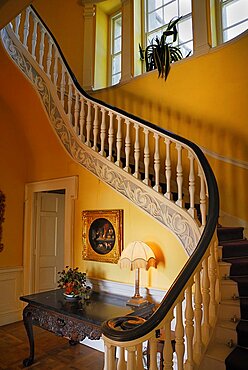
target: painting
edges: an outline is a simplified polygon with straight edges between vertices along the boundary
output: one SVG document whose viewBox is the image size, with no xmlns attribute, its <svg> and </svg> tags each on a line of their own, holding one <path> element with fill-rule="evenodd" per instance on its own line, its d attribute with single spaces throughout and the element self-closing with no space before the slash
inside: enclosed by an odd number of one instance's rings
<svg viewBox="0 0 248 370">
<path fill-rule="evenodd" d="M 88 260 L 112 263 L 117 263 L 120 257 L 123 245 L 123 210 L 96 210 L 88 211 L 82 211 L 82 230 L 83 252 L 83 259 Z"/>
</svg>

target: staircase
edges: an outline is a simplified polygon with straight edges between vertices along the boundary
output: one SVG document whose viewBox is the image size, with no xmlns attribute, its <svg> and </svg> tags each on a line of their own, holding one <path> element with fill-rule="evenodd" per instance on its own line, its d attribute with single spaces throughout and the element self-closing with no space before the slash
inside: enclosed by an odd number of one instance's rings
<svg viewBox="0 0 248 370">
<path fill-rule="evenodd" d="M 248 366 L 248 285 L 248 241 L 243 235 L 243 227 L 225 227 L 219 226 L 217 229 L 220 253 L 220 260 L 219 264 L 221 283 L 220 287 L 221 293 L 220 311 L 213 339 L 208 349 L 202 364 L 199 370 L 207 370 L 211 368 L 218 370 L 247 370 Z"/>
<path fill-rule="evenodd" d="M 33 8 L 29 7 L 0 32 L 5 49 L 12 60 L 30 81 L 39 95 L 52 127 L 61 143 L 71 158 L 174 233 L 189 256 L 189 259 L 152 316 L 144 323 L 127 330 L 121 330 L 119 326 L 131 327 L 122 323 L 130 318 L 121 318 L 104 324 L 102 328 L 105 345 L 105 370 L 117 369 L 143 370 L 142 353 L 143 346 L 149 341 L 150 355 L 150 369 L 157 370 L 157 341 L 160 331 L 165 332 L 164 359 L 166 370 L 175 368 L 191 370 L 199 367 L 215 327 L 218 314 L 219 302 L 218 248 L 216 228 L 219 211 L 218 188 L 212 171 L 203 153 L 195 144 L 181 137 L 89 96 L 82 90 L 65 60 L 56 41 Z M 175 331 L 175 349 L 171 344 L 171 332 Z"/>
</svg>

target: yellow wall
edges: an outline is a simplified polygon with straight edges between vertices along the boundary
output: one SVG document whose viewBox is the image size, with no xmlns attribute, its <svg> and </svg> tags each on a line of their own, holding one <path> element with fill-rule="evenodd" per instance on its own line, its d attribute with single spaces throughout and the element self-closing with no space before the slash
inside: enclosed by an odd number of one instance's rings
<svg viewBox="0 0 248 370">
<path fill-rule="evenodd" d="M 177 63 L 172 66 L 170 74 L 166 82 L 162 79 L 158 79 L 156 71 L 140 76 L 121 86 L 102 90 L 94 93 L 95 96 L 169 130 L 181 135 L 214 152 L 227 157 L 248 162 L 248 140 L 247 117 L 248 83 L 247 63 L 248 59 L 248 34 L 236 40 L 215 49 L 206 55 L 190 58 Z M 221 199 L 221 209 L 248 222 L 247 206 L 247 192 L 243 190 L 248 182 L 248 171 L 240 168 L 224 164 L 209 157 L 218 181 Z"/>
<path fill-rule="evenodd" d="M 95 61 L 94 83 L 94 87 L 96 89 L 104 87 L 108 85 L 107 79 L 108 73 L 107 69 L 108 67 L 107 59 L 108 53 L 107 47 L 108 49 L 108 16 L 103 12 L 98 5 L 96 12 L 96 38 Z"/>
<path fill-rule="evenodd" d="M 0 73 L 1 86 L 0 95 L 0 171 L 1 175 L 0 188 L 6 195 L 6 219 L 3 225 L 3 240 L 5 247 L 4 251 L 0 254 L 0 267 L 22 265 L 23 241 L 23 219 L 25 183 L 75 175 L 79 177 L 79 196 L 75 206 L 74 250 L 75 264 L 83 270 L 87 270 L 89 276 L 103 278 L 110 280 L 133 283 L 133 275 L 127 271 L 121 271 L 117 265 L 82 260 L 82 232 L 81 211 L 88 209 L 124 209 L 124 245 L 135 239 L 141 239 L 153 246 L 159 259 L 158 269 L 142 275 L 142 282 L 158 288 L 168 288 L 187 258 L 183 249 L 175 237 L 154 220 L 135 207 L 124 198 L 102 183 L 96 178 L 70 159 L 58 141 L 42 108 L 40 100 L 29 82 L 9 59 L 2 47 L 0 47 L 1 68 Z"/>
</svg>

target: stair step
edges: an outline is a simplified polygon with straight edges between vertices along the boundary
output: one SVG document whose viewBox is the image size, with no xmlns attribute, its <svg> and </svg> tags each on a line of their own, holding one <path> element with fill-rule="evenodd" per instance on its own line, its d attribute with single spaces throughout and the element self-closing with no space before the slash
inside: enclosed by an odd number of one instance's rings
<svg viewBox="0 0 248 370">
<path fill-rule="evenodd" d="M 229 355 L 226 360 L 226 370 L 247 370 L 248 366 L 248 349 L 237 346 Z"/>
<path fill-rule="evenodd" d="M 229 276 L 230 274 L 230 270 L 231 264 L 227 262 L 223 261 L 222 261 L 220 262 L 219 263 L 219 270 L 220 278 L 223 279 L 226 277 L 224 276 Z"/>
<path fill-rule="evenodd" d="M 218 227 L 217 230 L 217 234 L 219 242 L 223 241 L 232 240 L 243 239 L 243 232 L 244 228 L 242 227 Z"/>
<path fill-rule="evenodd" d="M 215 338 L 216 342 L 219 342 L 227 345 L 229 343 L 228 342 L 232 341 L 232 343 L 236 345 L 237 343 L 237 330 L 236 332 L 237 323 L 231 322 L 232 321 L 222 320 L 224 321 L 219 321 L 216 326 Z"/>
<path fill-rule="evenodd" d="M 221 299 L 224 300 L 229 300 L 233 299 L 233 296 L 239 297 L 239 293 L 237 283 L 232 280 L 223 280 L 225 279 L 221 280 Z"/>
<path fill-rule="evenodd" d="M 241 319 L 237 325 L 237 329 L 236 327 L 238 339 L 238 345 L 243 347 L 247 347 L 248 349 L 248 334 L 247 336 L 248 330 L 248 321 L 242 320 Z"/>
<path fill-rule="evenodd" d="M 229 355 L 232 350 L 232 349 L 225 345 L 220 343 L 214 342 L 208 347 L 208 348 L 204 358 L 200 366 L 199 370 L 207 370 L 211 369 L 216 370 L 226 370 L 225 363 L 225 358 Z"/>
<path fill-rule="evenodd" d="M 222 259 L 224 259 L 227 257 L 241 257 L 239 256 L 246 257 L 248 254 L 248 246 L 241 244 L 232 244 L 228 245 L 228 244 L 222 246 Z"/>
<path fill-rule="evenodd" d="M 219 319 L 225 321 L 230 321 L 235 317 L 236 317 L 238 321 L 240 318 L 240 303 L 238 299 L 237 301 L 231 300 L 224 300 L 220 302 L 220 304 Z"/>
</svg>

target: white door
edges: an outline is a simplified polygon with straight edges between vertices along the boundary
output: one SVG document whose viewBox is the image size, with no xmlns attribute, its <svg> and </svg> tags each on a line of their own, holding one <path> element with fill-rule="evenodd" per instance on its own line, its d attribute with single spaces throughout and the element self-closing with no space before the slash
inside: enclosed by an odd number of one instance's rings
<svg viewBox="0 0 248 370">
<path fill-rule="evenodd" d="M 42 192 L 37 194 L 36 221 L 35 250 L 35 271 L 34 275 L 35 279 L 35 292 L 40 292 L 57 288 L 58 272 L 64 268 L 64 218 L 65 194 L 49 193 Z"/>
</svg>

